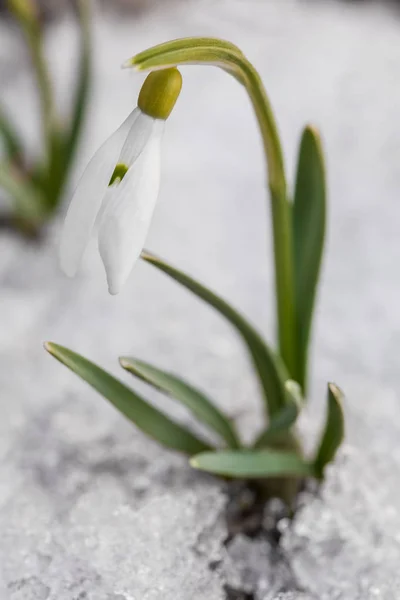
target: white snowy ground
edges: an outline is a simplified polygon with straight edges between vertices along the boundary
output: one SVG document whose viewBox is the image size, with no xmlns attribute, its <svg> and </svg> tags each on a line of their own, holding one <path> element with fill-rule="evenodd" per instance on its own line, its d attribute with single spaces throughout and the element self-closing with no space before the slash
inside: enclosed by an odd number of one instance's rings
<svg viewBox="0 0 400 600">
<path fill-rule="evenodd" d="M 222 585 L 248 586 L 258 600 L 394 600 L 400 597 L 400 400 L 398 390 L 400 382 L 400 237 L 400 14 L 383 3 L 308 2 L 299 0 L 195 0 L 175 4 L 169 11 L 150 12 L 134 22 L 109 13 L 95 17 L 96 74 L 91 113 L 74 181 L 92 152 L 134 106 L 142 77 L 118 68 L 125 59 L 152 44 L 180 36 L 209 35 L 227 38 L 239 45 L 262 74 L 280 125 L 291 183 L 300 128 L 309 120 L 321 127 L 327 152 L 330 198 L 328 245 L 314 337 L 311 403 L 303 427 L 308 448 L 313 446 L 323 416 L 326 380 L 334 380 L 347 392 L 348 439 L 321 495 L 300 512 L 293 529 L 285 533 L 280 551 L 238 538 L 226 554 L 222 513 L 224 498 L 218 483 L 190 471 L 183 459 L 165 451 L 141 435 L 110 406 L 41 349 L 46 338 L 70 346 L 130 382 L 117 366 L 117 356 L 131 354 L 178 371 L 211 393 L 231 415 L 241 413 L 240 422 L 247 436 L 257 429 L 259 405 L 254 380 L 240 344 L 225 323 L 185 292 L 147 265 L 139 263 L 120 297 L 108 297 L 103 271 L 94 247 L 88 254 L 78 278 L 70 282 L 59 273 L 56 258 L 60 222 L 53 226 L 44 247 L 32 247 L 4 234 L 0 238 L 0 518 L 0 598 L 15 600 L 218 600 L 226 597 Z M 273 339 L 273 303 L 269 217 L 260 140 L 248 100 L 236 82 L 217 70 L 191 67 L 184 69 L 184 90 L 168 125 L 164 146 L 162 189 L 147 247 L 189 271 L 235 303 Z M 0 24 L 0 92 L 34 149 L 37 139 L 36 112 L 28 70 L 12 29 Z M 68 96 L 73 69 L 75 33 L 70 20 L 49 29 L 48 48 L 63 103 Z M 170 402 L 146 393 L 186 422 L 191 419 Z"/>
</svg>

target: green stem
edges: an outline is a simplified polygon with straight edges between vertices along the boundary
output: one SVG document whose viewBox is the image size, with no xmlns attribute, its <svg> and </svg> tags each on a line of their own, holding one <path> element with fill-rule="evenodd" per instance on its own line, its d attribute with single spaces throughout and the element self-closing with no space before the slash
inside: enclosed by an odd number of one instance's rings
<svg viewBox="0 0 400 600">
<path fill-rule="evenodd" d="M 243 66 L 245 73 L 244 84 L 247 90 L 257 117 L 263 141 L 269 175 L 275 268 L 276 308 L 278 329 L 279 351 L 292 378 L 296 379 L 298 358 L 297 353 L 296 318 L 293 263 L 293 240 L 291 222 L 291 205 L 287 197 L 287 192 L 283 158 L 276 125 L 270 104 L 260 77 L 252 65 L 245 59 Z"/>
<path fill-rule="evenodd" d="M 238 48 L 228 42 L 212 38 L 189 38 L 165 43 L 140 53 L 127 62 L 125 66 L 132 66 L 140 70 L 149 70 L 183 64 L 209 64 L 220 67 L 235 77 L 247 90 L 258 120 L 267 161 L 271 204 L 275 266 L 276 306 L 279 347 L 280 354 L 292 378 L 296 378 L 298 371 L 298 350 L 293 259 L 293 238 L 291 222 L 291 205 L 287 193 L 283 156 L 276 124 L 270 104 L 259 74 Z"/>
</svg>

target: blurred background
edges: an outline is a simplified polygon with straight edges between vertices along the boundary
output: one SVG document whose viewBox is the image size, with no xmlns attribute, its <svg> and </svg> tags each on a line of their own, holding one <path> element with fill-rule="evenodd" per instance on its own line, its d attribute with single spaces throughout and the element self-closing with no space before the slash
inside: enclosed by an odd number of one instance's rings
<svg viewBox="0 0 400 600">
<path fill-rule="evenodd" d="M 90 18 L 93 76 L 82 133 L 59 206 L 37 241 L 27 240 L 8 228 L 0 229 L 0 462 L 5 482 L 0 525 L 37 518 L 23 506 L 10 501 L 21 489 L 42 514 L 49 510 L 43 496 L 68 505 L 78 482 L 86 481 L 93 454 L 161 459 L 160 449 L 146 441 L 101 399 L 43 352 L 42 343 L 46 338 L 70 347 L 124 378 L 117 366 L 118 355 L 133 355 L 181 373 L 211 394 L 232 414 L 240 413 L 246 436 L 256 429 L 259 404 L 252 373 L 238 341 L 224 322 L 148 265 L 138 263 L 121 295 L 109 297 L 102 266 L 93 243 L 75 280 L 68 280 L 58 271 L 57 256 L 59 232 L 70 195 L 91 154 L 134 108 L 143 77 L 119 67 L 126 59 L 151 45 L 179 37 L 197 35 L 223 37 L 238 45 L 259 70 L 270 96 L 282 138 L 289 181 L 293 185 L 298 140 L 303 126 L 310 121 L 321 130 L 326 153 L 329 194 L 328 236 L 313 337 L 310 420 L 304 424 L 308 442 L 311 446 L 322 416 L 326 380 L 337 381 L 348 395 L 349 442 L 355 451 L 368 447 L 370 465 L 376 460 L 390 492 L 390 470 L 398 468 L 398 441 L 400 368 L 400 240 L 400 13 L 397 2 L 316 0 L 107 0 L 93 4 Z M 214 68 L 186 67 L 182 94 L 167 126 L 164 140 L 161 194 L 146 246 L 218 291 L 257 323 L 271 342 L 274 338 L 271 238 L 263 156 L 255 119 L 244 91 L 230 76 Z M 27 165 L 41 150 L 40 104 L 29 56 L 20 29 L 1 1 L 0 28 L 0 101 L 25 144 Z M 80 35 L 76 11 L 67 0 L 37 2 L 45 47 L 60 116 L 70 111 L 79 60 Z M 0 542 L 0 560 L 11 561 L 6 546 Z M 0 191 L 1 205 L 6 211 L 10 198 Z M 18 560 L 8 566 L 10 573 L 18 572 Z M 39 531 L 31 538 L 32 549 L 40 537 Z M 79 446 L 79 459 L 68 459 Z"/>
</svg>

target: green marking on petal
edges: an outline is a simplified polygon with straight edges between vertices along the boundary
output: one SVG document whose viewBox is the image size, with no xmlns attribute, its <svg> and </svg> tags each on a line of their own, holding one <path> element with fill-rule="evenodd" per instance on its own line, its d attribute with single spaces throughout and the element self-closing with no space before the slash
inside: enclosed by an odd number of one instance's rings
<svg viewBox="0 0 400 600">
<path fill-rule="evenodd" d="M 115 168 L 110 180 L 109 185 L 109 187 L 113 185 L 116 182 L 120 183 L 126 174 L 128 170 L 128 166 L 127 165 L 122 163 L 118 163 Z"/>
</svg>

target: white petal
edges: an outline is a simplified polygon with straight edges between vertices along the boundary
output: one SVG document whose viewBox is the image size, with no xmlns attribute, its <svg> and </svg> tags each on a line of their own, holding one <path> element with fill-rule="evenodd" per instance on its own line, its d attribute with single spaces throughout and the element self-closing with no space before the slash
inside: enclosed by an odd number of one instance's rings
<svg viewBox="0 0 400 600">
<path fill-rule="evenodd" d="M 123 123 L 103 144 L 96 152 L 87 166 L 80 180 L 73 196 L 66 216 L 61 239 L 60 252 L 60 265 L 64 272 L 72 277 L 76 272 L 89 239 L 106 190 L 125 140 L 132 125 L 141 112 L 137 107 Z"/>
<path fill-rule="evenodd" d="M 157 120 L 153 124 L 154 131 L 144 150 L 119 184 L 110 187 L 104 202 L 104 212 L 99 231 L 99 249 L 106 271 L 110 294 L 117 294 L 122 288 L 143 248 L 158 195 L 160 172 L 160 154 L 162 133 L 164 128 L 164 122 Z"/>
<path fill-rule="evenodd" d="M 118 163 L 122 163 L 130 167 L 139 157 L 153 133 L 155 125 L 155 119 L 138 110 L 138 117 L 132 125 L 127 136 L 118 159 Z"/>
<path fill-rule="evenodd" d="M 160 127 L 156 123 L 154 118 L 147 115 L 137 108 L 137 117 L 128 132 L 123 146 L 116 163 L 125 165 L 129 168 L 139 158 L 151 136 L 154 135 L 155 127 Z M 109 195 L 106 191 L 102 201 L 101 208 L 99 209 L 94 227 L 98 231 L 103 217 L 104 211 L 108 204 Z"/>
</svg>

